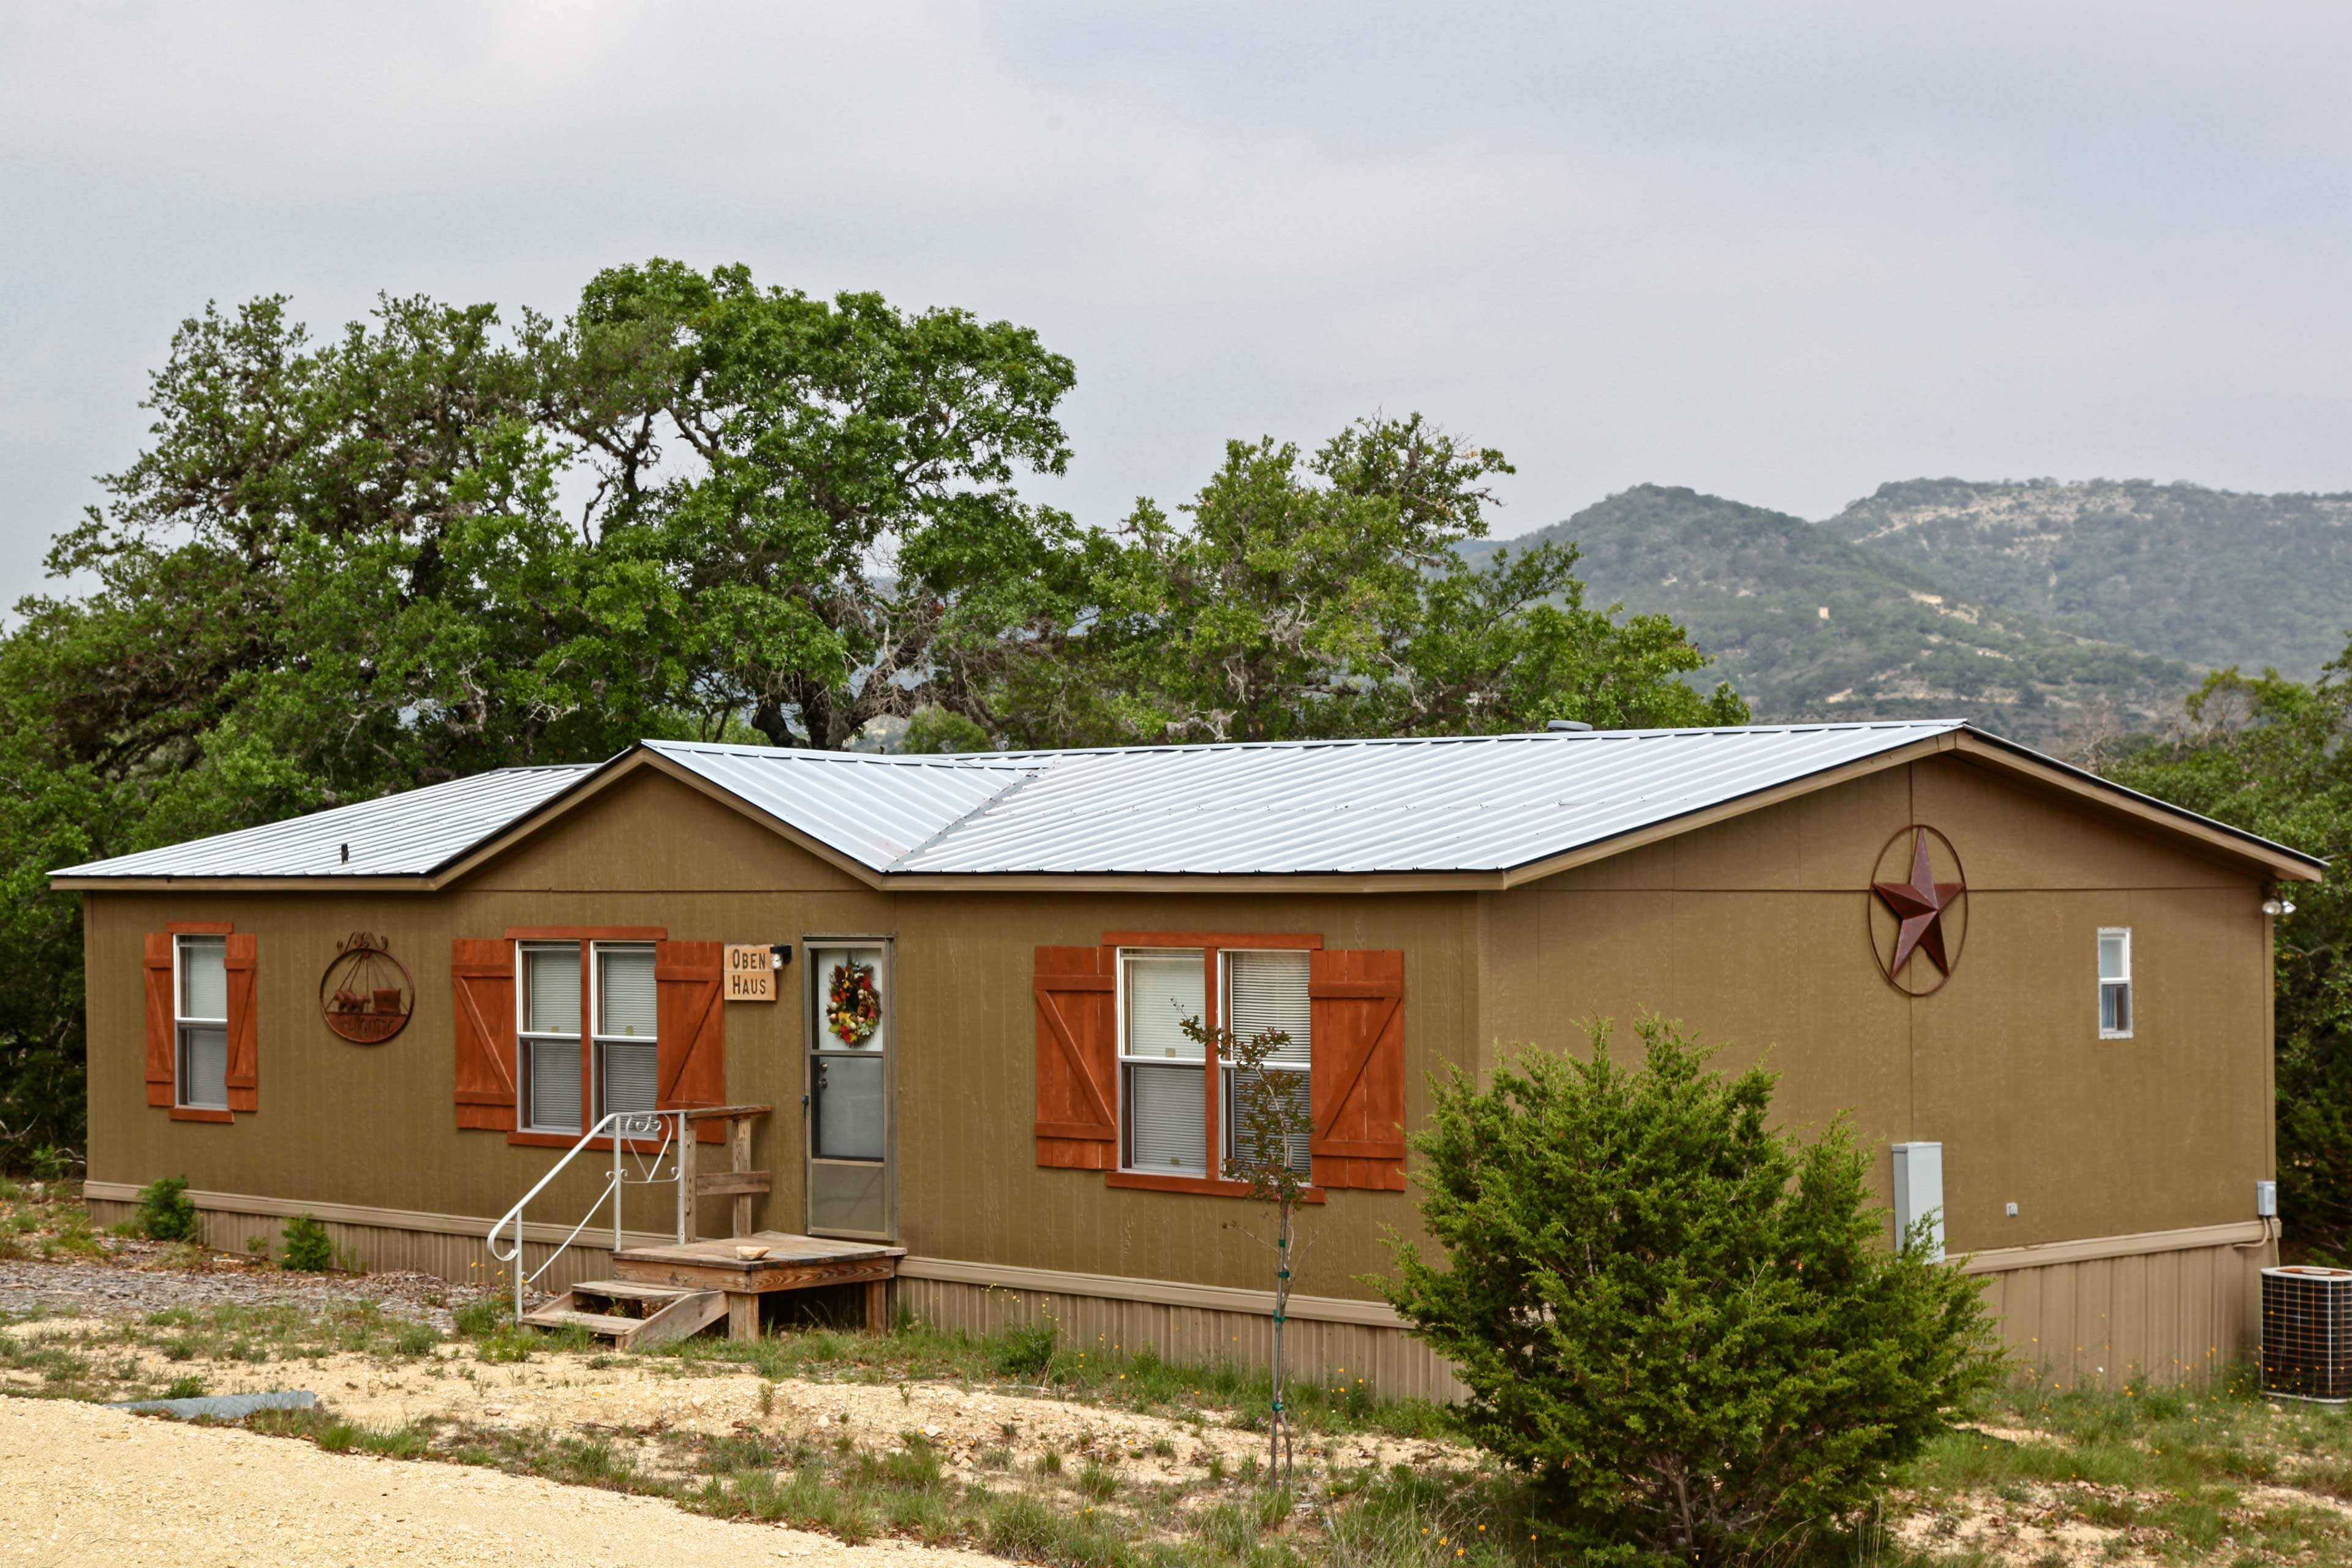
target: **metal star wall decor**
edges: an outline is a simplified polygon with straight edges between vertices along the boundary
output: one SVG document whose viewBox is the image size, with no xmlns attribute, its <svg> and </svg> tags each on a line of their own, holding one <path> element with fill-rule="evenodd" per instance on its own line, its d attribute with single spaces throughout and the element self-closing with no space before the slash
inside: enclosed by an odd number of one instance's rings
<svg viewBox="0 0 2352 1568">
<path fill-rule="evenodd" d="M 1897 832 L 1880 857 L 1882 867 L 1906 837 L 1909 838 L 1909 875 L 1907 880 L 1873 880 L 1872 889 L 1876 900 L 1895 920 L 1890 950 L 1885 938 L 1874 939 L 1881 967 L 1890 983 L 1912 996 L 1927 994 L 1940 987 L 1955 970 L 1965 932 L 1965 920 L 1950 918 L 1968 889 L 1956 855 L 1944 835 L 1919 824 Z M 1959 879 L 1937 882 L 1934 876 L 1930 837 L 1942 842 Z M 1923 955 L 1937 972 L 1932 984 L 1914 984 L 1905 972 L 1916 955 Z"/>
</svg>

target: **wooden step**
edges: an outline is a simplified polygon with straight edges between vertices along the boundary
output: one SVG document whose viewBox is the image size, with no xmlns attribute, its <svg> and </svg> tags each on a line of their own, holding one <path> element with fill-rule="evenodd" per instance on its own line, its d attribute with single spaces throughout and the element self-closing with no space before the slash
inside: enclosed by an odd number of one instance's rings
<svg viewBox="0 0 2352 1568">
<path fill-rule="evenodd" d="M 571 1288 L 576 1306 L 582 1298 L 599 1298 L 611 1300 L 636 1302 L 649 1306 L 667 1304 L 692 1292 L 682 1288 L 617 1279 L 600 1279 L 577 1282 Z"/>
<path fill-rule="evenodd" d="M 569 1306 L 544 1308 L 523 1316 L 523 1322 L 548 1329 L 578 1328 L 623 1348 L 646 1348 L 688 1337 L 728 1314 L 727 1296 L 719 1291 L 635 1287 L 623 1281 L 599 1281 L 574 1288 Z M 582 1310 L 583 1297 L 622 1297 L 655 1310 L 639 1318 Z"/>
<path fill-rule="evenodd" d="M 568 1307 L 551 1307 L 538 1310 L 524 1315 L 520 1321 L 538 1327 L 552 1329 L 577 1327 L 597 1336 L 613 1338 L 617 1342 L 625 1342 L 647 1320 L 589 1312 Z"/>
</svg>

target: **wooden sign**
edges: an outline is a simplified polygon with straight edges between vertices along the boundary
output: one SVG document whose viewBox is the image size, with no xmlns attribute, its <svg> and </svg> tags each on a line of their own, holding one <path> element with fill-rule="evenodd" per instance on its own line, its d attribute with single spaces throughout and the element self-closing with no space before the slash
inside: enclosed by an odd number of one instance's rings
<svg viewBox="0 0 2352 1568">
<path fill-rule="evenodd" d="M 778 999 L 776 973 L 772 949 L 766 944 L 729 944 L 725 947 L 725 1000 L 731 1002 L 772 1002 Z"/>
</svg>

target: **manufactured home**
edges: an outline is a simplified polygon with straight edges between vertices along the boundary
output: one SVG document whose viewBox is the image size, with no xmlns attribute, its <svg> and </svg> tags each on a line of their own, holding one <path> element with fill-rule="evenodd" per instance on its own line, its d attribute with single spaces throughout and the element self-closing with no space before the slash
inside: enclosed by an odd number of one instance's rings
<svg viewBox="0 0 2352 1568">
<path fill-rule="evenodd" d="M 752 1333 L 769 1285 L 833 1283 L 883 1309 L 976 1331 L 1050 1314 L 1066 1335 L 1195 1360 L 1264 1354 L 1270 1268 L 1222 1162 L 1230 1146 L 1235 1076 L 1179 1026 L 1188 1017 L 1291 1036 L 1274 1064 L 1310 1106 L 1313 1251 L 1290 1308 L 1293 1353 L 1399 1394 L 1444 1394 L 1450 1376 L 1361 1281 L 1415 1226 L 1411 1143 L 1437 1074 L 1486 1071 L 1520 1049 L 1580 1050 L 1587 1020 L 1662 1013 L 1720 1047 L 1723 1066 L 1770 1065 L 1784 1124 L 1818 1129 L 1846 1114 L 1893 1211 L 1939 1222 L 1949 1262 L 1980 1279 L 2020 1358 L 2057 1380 L 2193 1377 L 2250 1348 L 2257 1269 L 2273 1261 L 2272 912 L 2319 861 L 2128 792 L 1955 721 L 895 757 L 651 741 L 602 764 L 509 769 L 55 874 L 86 905 L 90 1206 L 113 1220 L 157 1177 L 186 1176 L 214 1245 L 234 1247 L 309 1213 L 354 1263 L 562 1290 L 579 1281 L 731 1279 L 730 1325 Z"/>
</svg>

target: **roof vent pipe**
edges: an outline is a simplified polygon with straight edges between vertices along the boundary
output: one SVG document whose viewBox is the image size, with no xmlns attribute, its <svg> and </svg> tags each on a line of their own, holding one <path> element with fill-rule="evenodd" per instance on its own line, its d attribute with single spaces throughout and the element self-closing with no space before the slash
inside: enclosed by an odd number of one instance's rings
<svg viewBox="0 0 2352 1568">
<path fill-rule="evenodd" d="M 1547 721 L 1546 730 L 1552 732 L 1589 732 L 1594 728 L 1591 723 L 1578 721 L 1555 719 Z"/>
</svg>

